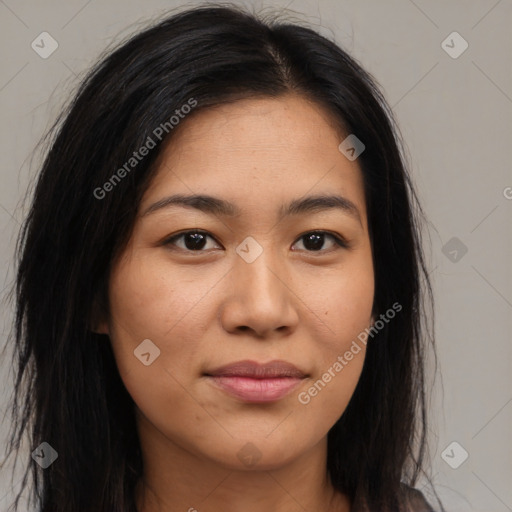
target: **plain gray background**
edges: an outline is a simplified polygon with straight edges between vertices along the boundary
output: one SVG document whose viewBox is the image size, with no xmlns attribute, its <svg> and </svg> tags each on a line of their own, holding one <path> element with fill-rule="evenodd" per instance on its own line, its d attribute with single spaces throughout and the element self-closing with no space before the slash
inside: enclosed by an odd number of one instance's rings
<svg viewBox="0 0 512 512">
<path fill-rule="evenodd" d="M 511 344 L 512 312 L 512 241 L 511 232 L 512 202 L 512 0 L 445 1 L 395 0 L 320 0 L 312 3 L 301 0 L 271 1 L 235 2 L 255 9 L 287 6 L 298 21 L 306 22 L 347 50 L 377 79 L 395 113 L 408 148 L 413 178 L 431 226 L 425 235 L 429 269 L 433 280 L 436 303 L 436 334 L 441 377 L 437 377 L 430 409 L 431 475 L 448 511 L 512 512 L 512 353 Z M 199 2 L 114 0 L 29 1 L 0 0 L 0 96 L 1 112 L 0 263 L 3 269 L 2 296 L 12 281 L 14 240 L 26 210 L 20 202 L 41 161 L 34 148 L 82 77 L 104 49 L 166 13 L 171 8 L 193 6 Z M 59 43 L 56 51 L 44 60 L 30 46 L 42 32 L 48 32 Z M 9 468 L 0 469 L 0 510 L 6 510 L 19 478 L 11 482 Z M 12 389 L 9 361 L 2 360 L 0 370 L 1 388 L 0 405 L 4 411 Z M 7 304 L 2 306 L 2 346 L 12 324 L 12 308 Z M 470 456 L 456 469 L 450 467 L 460 460 L 463 448 Z M 9 428 L 6 421 L 0 430 L 2 447 Z M 468 48 L 457 57 L 466 40 Z M 27 458 L 34 447 L 26 447 Z"/>
</svg>

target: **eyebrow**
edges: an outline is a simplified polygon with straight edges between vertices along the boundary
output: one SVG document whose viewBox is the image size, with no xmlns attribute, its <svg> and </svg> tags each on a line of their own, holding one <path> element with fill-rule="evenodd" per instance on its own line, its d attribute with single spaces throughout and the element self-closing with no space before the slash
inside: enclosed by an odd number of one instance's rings
<svg viewBox="0 0 512 512">
<path fill-rule="evenodd" d="M 175 194 L 159 200 L 148 207 L 141 216 L 145 216 L 162 209 L 175 205 L 187 208 L 193 208 L 208 214 L 230 217 L 237 217 L 242 213 L 239 207 L 228 201 L 208 195 L 191 195 Z M 362 227 L 361 215 L 356 205 L 348 199 L 339 195 L 315 195 L 293 200 L 288 205 L 282 205 L 279 211 L 279 220 L 288 216 L 320 212 L 333 209 L 337 209 L 359 221 Z"/>
</svg>

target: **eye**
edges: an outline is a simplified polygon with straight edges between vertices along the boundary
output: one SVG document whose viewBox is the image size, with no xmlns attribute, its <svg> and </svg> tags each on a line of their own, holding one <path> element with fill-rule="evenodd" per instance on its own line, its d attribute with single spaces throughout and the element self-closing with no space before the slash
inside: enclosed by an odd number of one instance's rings
<svg viewBox="0 0 512 512">
<path fill-rule="evenodd" d="M 341 237 L 330 233 L 325 231 L 313 231 L 302 235 L 299 239 L 300 241 L 304 240 L 303 245 L 308 252 L 330 252 L 338 249 L 338 247 L 348 248 L 349 246 L 348 242 Z M 334 242 L 333 249 L 329 250 L 321 250 L 324 243 L 326 237 L 331 239 Z"/>
<path fill-rule="evenodd" d="M 349 248 L 348 242 L 341 237 L 325 231 L 312 231 L 300 236 L 300 241 L 304 240 L 303 244 L 304 248 L 307 252 L 330 252 L 337 249 L 338 247 Z M 207 239 L 215 240 L 208 232 L 198 229 L 183 232 L 172 236 L 166 239 L 162 244 L 166 246 L 173 246 L 188 252 L 206 252 L 202 249 L 208 249 L 207 244 Z M 331 249 L 326 250 L 322 250 L 326 238 L 331 239 Z M 221 247 L 217 243 L 217 248 Z"/>
<path fill-rule="evenodd" d="M 187 251 L 205 252 L 201 250 L 207 245 L 206 240 L 210 238 L 214 240 L 210 234 L 201 230 L 190 230 L 172 236 L 164 241 L 162 245 L 166 245 L 176 246 L 180 249 Z M 181 245 L 176 242 L 181 239 L 184 241 Z"/>
</svg>

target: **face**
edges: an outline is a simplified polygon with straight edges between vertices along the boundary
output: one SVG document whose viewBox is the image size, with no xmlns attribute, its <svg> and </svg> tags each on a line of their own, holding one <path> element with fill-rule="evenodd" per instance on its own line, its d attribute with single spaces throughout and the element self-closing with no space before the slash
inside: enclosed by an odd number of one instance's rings
<svg viewBox="0 0 512 512">
<path fill-rule="evenodd" d="M 109 282 L 110 315 L 97 330 L 109 334 L 120 374 L 135 403 L 141 440 L 152 438 L 164 449 L 182 450 L 226 468 L 248 469 L 251 461 L 263 469 L 277 468 L 325 442 L 327 433 L 344 411 L 358 382 L 365 356 L 365 346 L 357 337 L 370 325 L 374 292 L 374 277 L 361 170 L 337 148 L 345 137 L 335 129 L 326 111 L 296 95 L 272 99 L 253 99 L 202 111 L 185 120 L 160 156 L 159 168 L 140 205 L 137 219 L 127 247 L 115 264 Z M 254 376 L 254 365 L 236 365 L 223 372 L 218 369 L 241 361 L 265 364 L 274 361 L 284 362 Z M 216 201 L 197 200 L 182 204 L 165 200 L 175 196 L 208 195 Z M 315 202 L 306 200 L 312 196 L 341 197 L 346 201 Z M 228 208 L 217 207 L 228 202 Z"/>
</svg>

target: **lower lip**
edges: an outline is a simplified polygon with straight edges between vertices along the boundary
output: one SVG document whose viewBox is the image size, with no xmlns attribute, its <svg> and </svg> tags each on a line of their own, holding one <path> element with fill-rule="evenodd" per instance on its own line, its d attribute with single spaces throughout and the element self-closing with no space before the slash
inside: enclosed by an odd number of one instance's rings
<svg viewBox="0 0 512 512">
<path fill-rule="evenodd" d="M 238 398 L 247 402 L 270 402 L 278 400 L 286 396 L 301 383 L 302 379 L 300 378 L 284 377 L 261 379 L 233 376 L 210 376 L 209 378 L 219 387 L 230 394 Z"/>
</svg>

